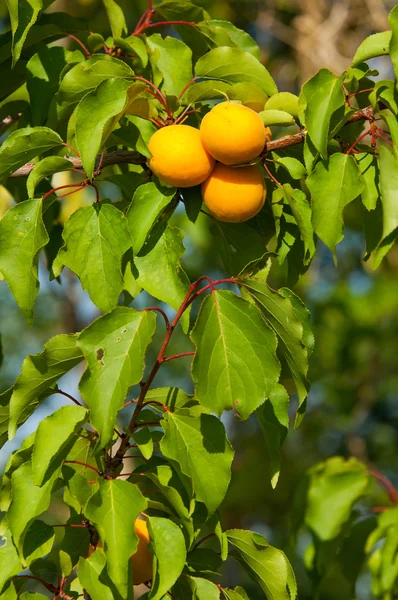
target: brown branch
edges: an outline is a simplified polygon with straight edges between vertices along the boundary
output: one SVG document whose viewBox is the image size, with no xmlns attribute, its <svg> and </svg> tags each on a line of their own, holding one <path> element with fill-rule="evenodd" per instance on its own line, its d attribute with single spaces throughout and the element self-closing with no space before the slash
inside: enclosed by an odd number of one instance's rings
<svg viewBox="0 0 398 600">
<path fill-rule="evenodd" d="M 10 125 L 18 120 L 19 120 L 22 115 L 22 113 L 18 113 L 17 115 L 13 116 L 10 115 L 6 117 L 2 120 L 0 122 L 0 130 Z"/>
<path fill-rule="evenodd" d="M 145 164 L 147 159 L 137 151 L 117 151 L 106 154 L 103 155 L 101 168 L 118 164 Z M 263 156 L 269 152 L 280 150 L 287 147 L 303 143 L 305 138 L 306 131 L 302 130 L 297 133 L 279 138 L 271 141 L 267 143 L 264 151 Z M 352 114 L 347 123 L 357 122 L 363 120 L 371 120 L 373 117 L 373 111 L 371 105 L 366 108 L 359 110 Z M 27 163 L 9 176 L 12 177 L 27 177 L 35 166 L 35 163 Z M 65 156 L 73 165 L 74 169 L 83 169 L 83 164 L 81 159 L 69 156 Z M 97 158 L 97 165 L 100 161 L 100 155 Z"/>
</svg>

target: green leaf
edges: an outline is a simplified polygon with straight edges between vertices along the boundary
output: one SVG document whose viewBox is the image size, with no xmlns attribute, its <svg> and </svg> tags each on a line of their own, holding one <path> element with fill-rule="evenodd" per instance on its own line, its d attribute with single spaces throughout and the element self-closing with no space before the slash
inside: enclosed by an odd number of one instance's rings
<svg viewBox="0 0 398 600">
<path fill-rule="evenodd" d="M 122 79 L 114 78 L 110 78 L 100 83 L 97 88 L 89 92 L 80 102 L 77 107 L 75 115 L 76 121 L 76 139 L 77 147 L 81 156 L 84 169 L 88 178 L 92 179 L 97 156 L 110 132 L 109 123 L 113 117 L 121 116 L 128 100 L 127 91 L 131 84 L 130 82 Z"/>
<path fill-rule="evenodd" d="M 79 278 L 83 287 L 88 293 L 91 299 L 102 312 L 107 312 L 116 306 L 123 287 L 123 280 L 121 268 L 121 261 L 124 254 L 131 246 L 131 237 L 128 229 L 126 217 L 113 204 L 103 203 L 80 208 L 69 218 L 65 224 L 63 235 L 64 245 L 60 250 L 53 264 L 54 275 L 58 277 L 64 265 L 71 269 Z"/>
<path fill-rule="evenodd" d="M 165 434 L 160 443 L 161 450 L 165 457 L 178 465 L 184 475 L 190 478 L 196 499 L 206 505 L 209 516 L 215 512 L 225 496 L 230 480 L 231 475 L 230 471 L 233 458 L 233 450 L 225 434 L 224 426 L 215 416 L 203 414 L 196 418 L 182 412 L 178 414 L 167 413 L 162 422 Z"/>
<path fill-rule="evenodd" d="M 274 489 L 277 485 L 280 473 L 281 448 L 287 436 L 289 423 L 288 406 L 289 408 L 289 396 L 285 389 L 281 384 L 277 384 L 264 404 L 256 410 L 255 414 L 260 424 L 265 440 L 269 457 L 270 474 L 271 484 Z"/>
<path fill-rule="evenodd" d="M 195 592 L 195 596 L 196 600 L 219 600 L 220 596 L 220 592 L 218 587 L 213 583 L 207 579 L 196 577 L 189 577 L 196 587 Z"/>
<path fill-rule="evenodd" d="M 104 4 L 110 24 L 113 37 L 118 37 L 128 34 L 128 29 L 123 11 L 116 0 L 103 0 Z"/>
<path fill-rule="evenodd" d="M 133 51 L 141 61 L 144 68 L 148 65 L 148 53 L 146 44 L 144 40 L 140 37 L 130 35 L 129 37 L 123 39 L 115 35 L 113 41 L 115 46 L 120 47 L 124 49 L 129 52 Z"/>
<path fill-rule="evenodd" d="M 30 198 L 34 198 L 35 190 L 41 181 L 46 178 L 51 176 L 56 173 L 69 170 L 73 168 L 73 163 L 65 158 L 56 156 L 50 156 L 43 159 L 34 166 L 28 177 L 26 182 L 28 197 Z"/>
<path fill-rule="evenodd" d="M 6 2 L 11 22 L 12 36 L 12 46 L 13 66 L 16 64 L 21 54 L 23 46 L 29 31 L 36 21 L 43 6 L 42 0 L 6 0 Z"/>
<path fill-rule="evenodd" d="M 295 95 L 289 92 L 279 92 L 268 99 L 264 107 L 264 110 L 271 110 L 284 111 L 288 113 L 294 117 L 298 117 L 299 107 L 299 98 Z"/>
<path fill-rule="evenodd" d="M 390 43 L 387 47 L 387 52 L 382 52 L 386 54 L 389 53 L 393 66 L 395 77 L 395 79 L 398 79 L 398 6 L 395 6 L 391 11 L 388 18 L 388 22 L 392 30 L 391 35 Z M 384 32 L 386 39 L 387 42 L 387 35 L 391 32 Z"/>
<path fill-rule="evenodd" d="M 350 518 L 353 505 L 361 499 L 365 494 L 369 493 L 372 479 L 368 473 L 366 465 L 352 458 L 346 461 L 340 457 L 334 457 L 311 468 L 308 473 L 309 482 L 308 487 L 305 514 L 305 522 L 319 540 L 327 541 L 336 538 Z"/>
<path fill-rule="evenodd" d="M 150 182 L 139 186 L 135 192 L 131 203 L 126 214 L 128 225 L 133 241 L 132 247 L 135 254 L 141 250 L 146 240 L 149 233 L 163 210 L 171 201 L 175 194 L 174 188 L 161 188 L 153 182 Z"/>
<path fill-rule="evenodd" d="M 153 73 L 153 83 L 159 87 L 161 85 L 164 94 L 178 96 L 192 78 L 192 52 L 190 48 L 180 40 L 167 36 L 164 40 L 159 33 L 146 37 L 146 41 L 149 55 L 149 61 L 151 65 Z"/>
<path fill-rule="evenodd" d="M 106 558 L 105 554 L 102 550 L 98 549 L 88 558 L 80 557 L 78 565 L 78 574 L 79 580 L 83 587 L 88 593 L 92 600 L 115 600 L 114 594 L 112 592 L 112 583 L 110 580 L 106 570 Z"/>
<path fill-rule="evenodd" d="M 7 531 L 2 531 L 0 539 L 1 539 L 0 552 L 0 593 L 2 592 L 5 586 L 12 578 L 23 570 L 23 566 L 18 556 L 17 550 L 13 544 L 11 534 Z"/>
<path fill-rule="evenodd" d="M 282 288 L 277 291 L 272 290 L 267 283 L 255 278 L 251 278 L 243 281 L 244 288 L 254 300 L 266 320 L 275 332 L 278 338 L 278 348 L 284 356 L 290 370 L 297 389 L 299 400 L 299 414 L 305 411 L 305 401 L 308 394 L 309 384 L 307 377 L 309 358 L 313 349 L 313 338 L 310 328 L 310 314 L 297 296 L 287 288 Z M 296 425 L 300 422 L 300 418 L 297 414 Z"/>
<path fill-rule="evenodd" d="M 257 112 L 259 112 L 263 110 L 265 103 L 268 97 L 266 93 L 259 87 L 255 84 L 246 82 L 236 83 L 230 87 L 227 94 L 230 99 L 239 101 L 246 106 Z"/>
<path fill-rule="evenodd" d="M 24 541 L 29 527 L 36 517 L 46 511 L 50 504 L 52 489 L 58 474 L 56 473 L 40 487 L 36 486 L 33 481 L 32 466 L 30 462 L 26 462 L 13 472 L 12 477 L 12 498 L 10 506 L 7 513 L 7 519 L 14 543 L 21 555 L 23 555 Z"/>
<path fill-rule="evenodd" d="M 336 153 L 331 156 L 329 160 L 318 163 L 314 171 L 307 179 L 307 185 L 311 193 L 312 202 L 313 224 L 316 233 L 332 252 L 335 257 L 335 247 L 343 238 L 343 226 L 342 215 L 344 207 L 362 193 L 363 185 L 360 179 L 358 167 L 352 155 Z"/>
<path fill-rule="evenodd" d="M 22 202 L 8 210 L 0 223 L 0 273 L 7 282 L 13 295 L 30 326 L 33 322 L 33 307 L 39 289 L 38 272 L 39 251 L 48 243 L 49 238 L 42 219 L 42 199 L 36 199 Z"/>
<path fill-rule="evenodd" d="M 182 97 L 186 104 L 193 104 L 197 102 L 222 98 L 232 89 L 232 86 L 226 82 L 210 80 L 208 81 L 201 81 L 190 86 L 184 93 Z"/>
<path fill-rule="evenodd" d="M 269 97 L 278 91 L 275 83 L 268 71 L 254 56 L 240 49 L 223 46 L 213 49 L 198 60 L 195 66 L 195 75 L 202 78 L 219 79 L 231 83 L 238 83 L 245 81 L 254 83 L 260 87 Z"/>
<path fill-rule="evenodd" d="M 62 140 L 58 134 L 50 129 L 45 127 L 26 127 L 15 131 L 8 136 L 0 148 L 0 183 L 13 172 L 37 156 L 62 144 Z"/>
<path fill-rule="evenodd" d="M 75 441 L 75 433 L 84 423 L 87 419 L 88 415 L 88 411 L 84 408 L 80 406 L 65 406 L 60 408 L 40 422 L 37 431 L 34 450 L 32 457 L 32 466 L 33 480 L 35 485 L 41 486 L 43 483 L 54 470 L 61 467 L 64 459 L 68 451 L 71 440 Z"/>
<path fill-rule="evenodd" d="M 253 55 L 258 60 L 260 60 L 260 49 L 252 37 L 246 32 L 238 28 L 230 22 L 228 21 L 214 19 L 198 23 L 196 26 L 211 42 L 211 46 L 222 46 L 237 47 Z"/>
<path fill-rule="evenodd" d="M 195 385 L 195 397 L 203 404 L 220 416 L 224 410 L 235 410 L 242 419 L 247 419 L 253 411 L 263 403 L 273 389 L 279 378 L 280 366 L 276 356 L 276 336 L 264 321 L 256 307 L 232 292 L 215 290 L 203 302 L 191 338 L 196 347 L 196 353 L 194 358 L 192 372 Z"/>
<path fill-rule="evenodd" d="M 384 257 L 393 245 L 396 237 L 398 225 L 398 206 L 397 202 L 398 180 L 398 160 L 390 150 L 382 144 L 379 149 L 380 187 L 383 216 L 383 224 L 382 237 L 378 245 L 373 254 L 372 264 L 372 268 L 375 269 L 379 266 Z"/>
<path fill-rule="evenodd" d="M 59 117 L 63 118 L 71 114 L 74 108 L 85 95 L 96 88 L 102 82 L 111 78 L 123 79 L 132 80 L 134 73 L 128 65 L 121 60 L 105 55 L 98 54 L 78 64 L 67 72 L 61 82 L 59 90 L 56 96 L 58 107 Z"/>
<path fill-rule="evenodd" d="M 186 296 L 190 282 L 180 263 L 181 258 L 185 252 L 185 247 L 183 243 L 184 233 L 180 228 L 173 227 L 163 222 L 154 227 L 149 238 L 142 248 L 139 254 L 134 258 L 135 276 L 137 283 L 150 294 L 156 298 L 167 303 L 177 311 Z M 187 332 L 189 325 L 189 309 L 182 316 L 181 323 L 184 331 Z"/>
<path fill-rule="evenodd" d="M 263 121 L 266 126 L 272 125 L 276 125 L 291 126 L 295 124 L 295 120 L 293 116 L 289 113 L 285 111 L 272 109 L 268 109 L 260 112 L 259 115 Z"/>
<path fill-rule="evenodd" d="M 261 268 L 266 257 L 268 255 L 267 246 L 270 237 L 263 229 L 260 222 L 255 219 L 252 219 L 246 222 L 237 224 L 233 223 L 226 223 L 215 221 L 212 232 L 220 238 L 220 252 L 224 267 L 229 274 L 235 276 L 247 269 L 253 272 Z M 250 238 L 250 245 L 246 242 Z"/>
<path fill-rule="evenodd" d="M 234 589 L 235 590 L 225 588 L 223 589 L 223 593 L 226 599 L 227 600 L 250 600 L 243 588 L 238 587 Z"/>
<path fill-rule="evenodd" d="M 53 527 L 40 520 L 34 520 L 27 531 L 24 539 L 23 548 L 23 555 L 25 564 L 28 566 L 36 560 L 45 556 L 50 553 L 53 545 L 55 536 Z"/>
<path fill-rule="evenodd" d="M 390 42 L 392 34 L 389 30 L 384 32 L 381 32 L 368 36 L 360 45 L 357 49 L 353 58 L 352 65 L 357 65 L 372 58 L 389 54 Z"/>
<path fill-rule="evenodd" d="M 151 590 L 147 599 L 154 600 L 161 600 L 175 583 L 181 574 L 185 564 L 186 558 L 186 552 L 184 536 L 179 527 L 169 519 L 154 517 L 150 517 L 147 522 L 151 541 L 151 549 L 156 559 L 153 580 Z"/>
<path fill-rule="evenodd" d="M 277 165 L 282 165 L 288 172 L 293 179 L 301 179 L 305 177 L 307 173 L 304 165 L 298 160 L 293 157 L 279 157 L 273 152 L 273 159 Z"/>
<path fill-rule="evenodd" d="M 156 317 L 152 312 L 135 310 L 130 308 L 118 307 L 108 314 L 98 319 L 80 334 L 78 344 L 87 362 L 87 368 L 80 382 L 80 390 L 90 409 L 91 416 L 90 421 L 100 435 L 100 442 L 103 447 L 111 440 L 117 413 L 122 407 L 129 388 L 141 380 L 143 373 L 145 353 L 154 333 L 156 324 Z"/>
<path fill-rule="evenodd" d="M 31 407 L 36 407 L 38 397 L 51 388 L 54 383 L 82 360 L 82 353 L 76 346 L 76 335 L 61 334 L 50 339 L 44 346 L 43 352 L 27 356 L 22 365 L 21 372 L 15 382 L 10 401 L 10 419 L 9 430 L 10 440 L 15 435 L 19 420 L 25 411 Z"/>
<path fill-rule="evenodd" d="M 297 587 L 293 570 L 287 558 L 283 552 L 278 549 L 271 546 L 264 537 L 256 533 L 249 531 L 233 529 L 226 532 L 229 541 L 236 549 L 233 555 L 237 560 L 245 569 L 250 576 L 261 586 L 267 600 L 293 600 L 297 598 Z"/>
<path fill-rule="evenodd" d="M 293 215 L 300 231 L 300 236 L 304 244 L 305 254 L 304 265 L 309 264 L 315 253 L 314 231 L 311 220 L 312 214 L 310 205 L 305 193 L 298 189 L 294 189 L 288 184 L 284 184 L 283 188 L 285 196 L 290 206 Z"/>
<path fill-rule="evenodd" d="M 344 78 L 344 74 L 337 78 L 328 69 L 321 69 L 317 74 L 305 83 L 302 89 L 299 100 L 299 113 L 301 122 L 305 125 L 312 142 L 323 158 L 327 159 L 327 147 L 331 117 L 337 109 L 344 106 L 345 96 L 342 87 Z M 303 114 L 305 114 L 305 118 L 303 123 Z"/>
<path fill-rule="evenodd" d="M 137 550 L 138 538 L 134 529 L 134 524 L 137 517 L 146 508 L 147 504 L 139 489 L 135 484 L 117 479 L 111 480 L 100 480 L 100 486 L 98 491 L 89 501 L 85 509 L 84 514 L 96 528 L 102 542 L 107 560 L 108 574 L 121 596 L 125 599 L 131 585 L 130 558 Z"/>
<path fill-rule="evenodd" d="M 379 184 L 379 171 L 376 157 L 369 153 L 360 153 L 355 156 L 360 172 L 360 178 L 364 187 L 361 196 L 362 202 L 368 211 L 373 210 L 376 208 L 378 198 L 380 197 Z"/>
<path fill-rule="evenodd" d="M 60 74 L 65 67 L 70 61 L 80 62 L 72 57 L 77 56 L 83 60 L 83 56 L 78 50 L 75 54 L 59 46 L 55 46 L 49 47 L 45 46 L 40 48 L 38 52 L 31 57 L 26 66 L 27 73 L 26 79 L 30 102 L 30 107 L 32 115 L 32 123 L 35 125 L 43 125 L 48 120 L 51 113 L 55 95 L 58 91 Z"/>
</svg>

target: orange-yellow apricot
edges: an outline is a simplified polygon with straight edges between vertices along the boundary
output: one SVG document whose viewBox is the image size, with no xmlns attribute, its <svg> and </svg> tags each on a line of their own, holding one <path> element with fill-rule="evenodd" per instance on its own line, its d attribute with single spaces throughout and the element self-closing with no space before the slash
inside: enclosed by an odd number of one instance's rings
<svg viewBox="0 0 398 600">
<path fill-rule="evenodd" d="M 139 540 L 136 553 L 132 557 L 133 583 L 136 585 L 143 583 L 152 579 L 153 575 L 153 558 L 151 553 L 149 552 L 148 547 L 150 539 L 146 521 L 140 519 L 136 519 L 134 527 Z"/>
<path fill-rule="evenodd" d="M 200 131 L 202 143 L 208 152 L 217 160 L 226 165 L 234 165 L 248 163 L 259 155 L 265 146 L 266 134 L 264 124 L 260 116 L 253 110 L 243 105 L 230 102 L 222 102 L 214 107 L 202 120 Z"/>
<path fill-rule="evenodd" d="M 218 220 L 226 222 L 243 222 L 255 216 L 261 209 L 264 204 L 266 195 L 266 186 L 261 172 L 257 166 L 237 167 L 231 167 L 218 163 L 209 177 L 202 185 L 202 196 L 206 206 Z"/>
<path fill-rule="evenodd" d="M 150 139 L 148 147 L 152 155 L 149 161 L 149 167 L 162 182 L 172 186 L 185 188 L 201 184 L 211 173 L 215 164 L 215 160 L 205 149 L 201 141 L 199 130 L 187 125 L 170 125 L 159 129 Z"/>
</svg>

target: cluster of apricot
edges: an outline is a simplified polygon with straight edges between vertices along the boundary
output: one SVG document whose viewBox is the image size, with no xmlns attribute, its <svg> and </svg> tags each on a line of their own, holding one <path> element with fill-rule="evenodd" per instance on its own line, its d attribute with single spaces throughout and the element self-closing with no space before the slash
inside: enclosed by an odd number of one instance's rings
<svg viewBox="0 0 398 600">
<path fill-rule="evenodd" d="M 261 117 L 253 110 L 241 104 L 230 102 L 223 102 L 214 106 L 204 117 L 199 130 L 190 126 L 179 124 L 172 125 L 161 128 L 152 136 L 148 146 L 152 156 L 149 160 L 149 167 L 162 182 L 180 188 L 185 188 L 201 184 L 202 196 L 205 204 L 214 217 L 225 222 L 243 222 L 255 216 L 261 209 L 265 201 L 266 187 L 262 173 L 257 165 L 246 165 L 259 156 L 270 137 L 270 130 L 264 127 Z"/>
</svg>

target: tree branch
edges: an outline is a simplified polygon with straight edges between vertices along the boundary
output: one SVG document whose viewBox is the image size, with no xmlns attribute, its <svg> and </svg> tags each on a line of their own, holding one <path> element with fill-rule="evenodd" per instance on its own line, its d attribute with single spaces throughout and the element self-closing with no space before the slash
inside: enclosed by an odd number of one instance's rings
<svg viewBox="0 0 398 600">
<path fill-rule="evenodd" d="M 101 168 L 118 164 L 136 164 L 141 165 L 146 164 L 147 158 L 136 151 L 116 151 L 103 155 Z M 267 143 L 265 150 L 263 154 L 270 152 L 279 150 L 290 146 L 299 144 L 304 142 L 306 131 L 302 130 L 297 133 L 279 138 L 271 141 Z M 346 123 L 350 123 L 362 120 L 370 120 L 373 116 L 373 111 L 371 105 L 366 108 L 359 110 L 352 114 Z M 36 165 L 33 163 L 28 163 L 11 174 L 10 177 L 27 177 Z M 80 158 L 65 156 L 73 165 L 74 168 L 83 169 L 83 164 Z M 99 165 L 100 155 L 97 158 L 97 165 Z"/>
</svg>

